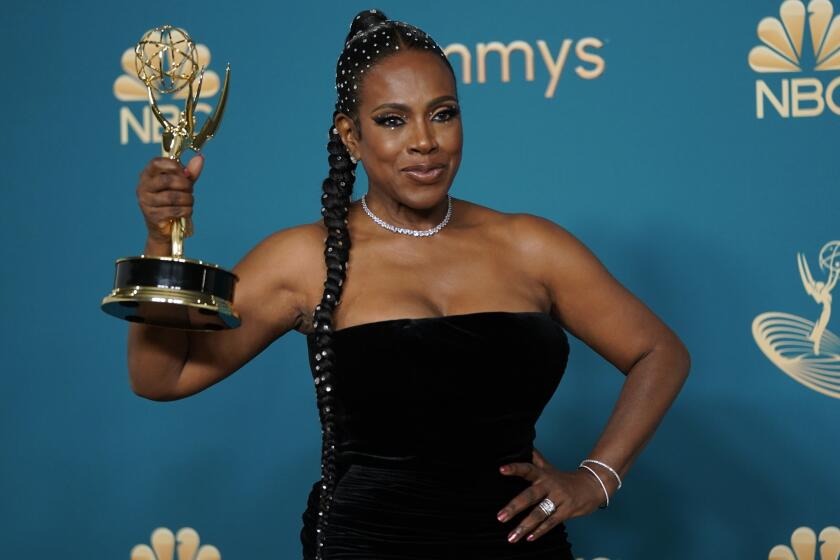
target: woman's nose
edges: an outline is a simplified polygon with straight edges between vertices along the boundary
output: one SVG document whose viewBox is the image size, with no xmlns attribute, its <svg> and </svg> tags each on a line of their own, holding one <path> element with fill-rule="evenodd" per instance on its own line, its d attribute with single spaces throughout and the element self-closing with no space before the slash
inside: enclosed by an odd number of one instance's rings
<svg viewBox="0 0 840 560">
<path fill-rule="evenodd" d="M 438 149 L 438 143 L 431 125 L 425 119 L 413 126 L 414 132 L 410 147 L 411 151 L 422 153 L 428 153 Z"/>
</svg>

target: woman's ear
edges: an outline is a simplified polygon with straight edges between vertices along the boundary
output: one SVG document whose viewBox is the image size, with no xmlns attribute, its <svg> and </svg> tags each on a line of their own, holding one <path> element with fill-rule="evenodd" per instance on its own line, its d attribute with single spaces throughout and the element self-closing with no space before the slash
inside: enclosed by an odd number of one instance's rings
<svg viewBox="0 0 840 560">
<path fill-rule="evenodd" d="M 334 126 L 337 130 L 340 136 L 342 141 L 350 154 L 358 159 L 360 157 L 359 144 L 359 140 L 360 136 L 356 124 L 352 118 L 343 113 L 339 113 L 335 118 L 334 122 Z"/>
</svg>

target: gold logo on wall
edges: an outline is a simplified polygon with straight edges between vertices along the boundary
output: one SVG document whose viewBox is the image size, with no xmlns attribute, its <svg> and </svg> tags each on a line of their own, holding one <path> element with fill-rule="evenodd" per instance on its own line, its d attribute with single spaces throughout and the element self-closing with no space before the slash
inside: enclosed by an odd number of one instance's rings
<svg viewBox="0 0 840 560">
<path fill-rule="evenodd" d="M 766 17 L 759 22 L 757 32 L 759 39 L 765 44 L 752 48 L 748 57 L 751 68 L 757 72 L 800 72 L 802 68 L 802 52 L 806 18 L 806 7 L 802 0 L 785 0 L 780 7 L 780 18 Z M 811 0 L 807 8 L 812 50 L 815 58 L 815 71 L 840 70 L 840 16 L 833 17 L 833 4 L 828 0 Z"/>
<path fill-rule="evenodd" d="M 544 94 L 545 99 L 554 97 L 559 82 L 566 68 L 574 44 L 574 57 L 581 63 L 574 67 L 574 73 L 580 78 L 590 81 L 601 76 L 605 69 L 605 59 L 597 52 L 604 46 L 604 42 L 595 37 L 585 37 L 576 41 L 572 39 L 564 39 L 561 43 L 559 49 L 553 49 L 545 40 L 537 40 L 536 44 L 549 78 Z M 516 51 L 520 53 L 524 64 L 523 72 L 525 81 L 535 81 L 535 49 L 525 40 L 515 40 L 509 43 L 494 41 L 486 43 L 480 42 L 475 45 L 475 63 L 477 83 L 483 84 L 488 82 L 487 60 L 491 54 L 498 57 L 500 79 L 502 83 L 511 82 L 511 54 Z M 452 61 L 453 68 L 460 68 L 461 79 L 464 84 L 472 84 L 473 53 L 467 45 L 460 43 L 454 43 L 446 46 L 443 50 L 450 59 L 455 55 L 460 58 L 460 67 L 457 61 Z"/>
<path fill-rule="evenodd" d="M 153 116 L 148 101 L 148 95 L 145 84 L 137 77 L 135 66 L 135 50 L 132 46 L 121 55 L 121 66 L 124 74 L 118 76 L 113 85 L 113 93 L 118 100 L 126 102 L 143 102 L 142 106 L 138 107 L 136 113 L 128 106 L 121 106 L 119 114 L 119 124 L 120 144 L 127 145 L 131 136 L 145 144 L 155 143 L 160 144 L 162 134 L 160 124 Z M 220 88 L 220 79 L 218 74 L 211 70 L 205 70 L 200 94 L 200 98 L 207 98 L 216 94 Z M 199 67 L 208 67 L 212 55 L 206 45 L 198 43 L 196 49 Z M 180 111 L 179 107 L 173 104 L 159 104 L 160 111 L 172 121 L 177 121 Z M 206 103 L 200 102 L 195 105 L 195 111 L 210 114 L 213 107 Z M 186 97 L 188 87 L 172 95 L 172 99 L 182 99 Z"/>
<path fill-rule="evenodd" d="M 828 275 L 825 280 L 815 280 L 804 254 L 797 253 L 797 264 L 805 292 L 822 308 L 816 322 L 791 314 L 782 312 L 766 312 L 756 317 L 752 324 L 752 333 L 760 349 L 773 363 L 792 378 L 816 391 L 831 397 L 840 398 L 840 338 L 827 329 L 831 315 L 832 293 L 840 277 L 840 241 L 831 241 L 822 247 L 818 256 L 819 270 Z"/>
<path fill-rule="evenodd" d="M 187 527 L 179 529 L 176 537 L 168 528 L 161 527 L 154 530 L 151 535 L 151 547 L 145 544 L 139 544 L 132 548 L 130 555 L 130 560 L 171 560 L 175 559 L 180 560 L 221 560 L 221 554 L 215 546 L 209 545 L 204 545 L 199 548 L 200 540 L 198 534 L 194 529 Z M 177 552 L 177 556 L 173 555 Z"/>
<path fill-rule="evenodd" d="M 753 70 L 760 73 L 777 73 L 781 72 L 802 73 L 805 60 L 809 62 L 808 68 L 819 72 L 840 70 L 840 15 L 834 16 L 834 8 L 830 0 L 811 0 L 806 7 L 804 0 L 783 0 L 779 10 L 779 18 L 766 17 L 758 23 L 757 36 L 763 44 L 756 46 L 749 52 L 748 63 Z M 756 117 L 762 119 L 765 113 L 765 102 L 769 102 L 781 117 L 814 117 L 823 114 L 826 107 L 834 114 L 840 115 L 840 105 L 834 96 L 840 86 L 840 76 L 825 84 L 814 76 L 791 79 L 782 79 L 774 92 L 773 84 L 761 79 L 756 81 Z M 810 50 L 805 50 L 805 36 L 810 38 Z M 813 67 L 809 63 L 813 56 Z"/>
<path fill-rule="evenodd" d="M 799 527 L 791 535 L 791 547 L 780 545 L 775 546 L 769 553 L 768 560 L 817 560 L 816 555 L 818 539 L 814 531 L 808 527 Z M 838 560 L 840 556 L 840 529 L 832 525 L 823 529 L 819 535 L 819 542 L 822 543 L 819 548 L 819 560 Z"/>
</svg>

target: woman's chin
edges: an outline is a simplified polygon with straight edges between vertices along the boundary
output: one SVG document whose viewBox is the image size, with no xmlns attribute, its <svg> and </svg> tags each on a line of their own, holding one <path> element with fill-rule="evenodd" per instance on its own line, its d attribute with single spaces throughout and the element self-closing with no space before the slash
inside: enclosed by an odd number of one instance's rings
<svg viewBox="0 0 840 560">
<path fill-rule="evenodd" d="M 449 190 L 449 185 L 442 182 L 440 184 L 434 185 L 430 185 L 416 186 L 402 190 L 400 194 L 400 198 L 404 205 L 419 211 L 433 209 L 442 204 L 444 204 Z"/>
</svg>

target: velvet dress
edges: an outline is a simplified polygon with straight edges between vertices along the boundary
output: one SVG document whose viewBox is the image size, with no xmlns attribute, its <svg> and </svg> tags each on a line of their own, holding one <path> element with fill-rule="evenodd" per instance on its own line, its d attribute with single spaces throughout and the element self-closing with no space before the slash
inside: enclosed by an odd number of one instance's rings
<svg viewBox="0 0 840 560">
<path fill-rule="evenodd" d="M 532 543 L 522 538 L 512 545 L 505 538 L 533 508 L 529 508 L 503 524 L 496 519 L 497 512 L 532 483 L 520 477 L 499 474 L 498 467 L 509 462 L 531 462 L 536 422 L 560 382 L 568 360 L 569 341 L 561 324 L 547 313 L 490 311 L 438 317 L 390 319 L 334 330 L 331 344 L 336 358 L 333 374 L 333 392 L 336 404 L 336 462 L 338 476 L 324 537 L 323 560 L 435 560 L 439 559 L 490 560 L 515 559 L 568 560 L 574 557 L 562 522 Z M 305 560 L 314 559 L 319 480 L 311 488 L 300 535 Z M 315 334 L 307 336 L 310 357 L 315 353 Z"/>
</svg>

